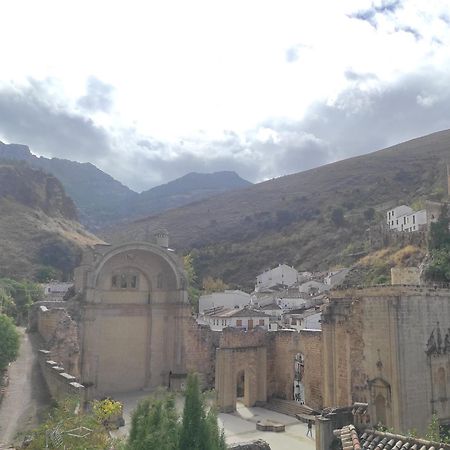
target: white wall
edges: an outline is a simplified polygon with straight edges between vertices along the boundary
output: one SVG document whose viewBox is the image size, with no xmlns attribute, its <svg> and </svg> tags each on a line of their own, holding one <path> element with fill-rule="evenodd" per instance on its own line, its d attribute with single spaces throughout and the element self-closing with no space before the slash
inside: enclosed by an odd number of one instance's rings
<svg viewBox="0 0 450 450">
<path fill-rule="evenodd" d="M 269 323 L 269 317 L 263 313 L 260 317 L 231 317 L 209 316 L 205 316 L 199 317 L 199 322 L 210 326 L 211 330 L 216 331 L 221 331 L 227 327 L 231 327 L 242 328 L 247 330 L 250 319 L 253 321 L 253 328 L 260 326 L 264 327 L 267 331 Z M 260 325 L 260 320 L 262 320 L 264 324 Z"/>
<path fill-rule="evenodd" d="M 251 295 L 239 290 L 225 290 L 227 291 L 209 294 L 200 296 L 199 301 L 199 312 L 202 313 L 206 309 L 215 308 L 221 306 L 225 308 L 234 308 L 238 307 L 240 308 L 249 304 L 250 304 Z"/>
<path fill-rule="evenodd" d="M 297 270 L 289 266 L 284 264 L 280 264 L 279 266 L 265 272 L 257 276 L 255 290 L 257 291 L 263 288 L 268 288 L 281 284 L 288 286 L 290 286 L 298 281 L 298 274 Z"/>
</svg>

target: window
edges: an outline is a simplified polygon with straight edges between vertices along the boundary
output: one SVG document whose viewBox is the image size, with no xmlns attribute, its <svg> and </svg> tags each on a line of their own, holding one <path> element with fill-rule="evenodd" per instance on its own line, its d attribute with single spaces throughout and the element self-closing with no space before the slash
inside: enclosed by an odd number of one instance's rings
<svg viewBox="0 0 450 450">
<path fill-rule="evenodd" d="M 242 327 L 242 321 L 241 319 L 237 319 L 236 322 L 236 326 L 238 327 Z"/>
<path fill-rule="evenodd" d="M 416 217 L 414 214 L 412 217 L 412 223 L 415 224 L 416 223 L 416 219 L 415 221 Z"/>
<path fill-rule="evenodd" d="M 264 326 L 264 319 L 259 319 L 259 324 L 260 326 Z"/>
<path fill-rule="evenodd" d="M 121 289 L 138 289 L 138 274 L 134 273 L 122 273 L 120 274 L 113 274 L 111 280 L 111 284 L 112 288 Z"/>
</svg>

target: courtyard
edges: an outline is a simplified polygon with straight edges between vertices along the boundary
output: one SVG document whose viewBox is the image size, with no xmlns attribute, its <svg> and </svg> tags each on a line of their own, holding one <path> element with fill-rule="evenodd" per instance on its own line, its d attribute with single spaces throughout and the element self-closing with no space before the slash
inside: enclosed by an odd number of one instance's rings
<svg viewBox="0 0 450 450">
<path fill-rule="evenodd" d="M 315 430 L 313 426 L 313 439 L 306 436 L 307 428 L 306 424 L 298 421 L 296 418 L 258 407 L 254 407 L 248 408 L 238 401 L 236 413 L 231 414 L 219 413 L 219 426 L 224 428 L 227 442 L 229 444 L 254 440 L 261 439 L 265 440 L 270 446 L 272 450 L 288 450 L 292 449 L 315 450 Z M 117 395 L 113 398 L 122 402 L 124 406 L 124 412 L 125 426 L 114 432 L 118 436 L 126 436 L 130 428 L 132 411 L 134 410 L 141 399 L 150 394 L 142 391 L 138 391 L 129 393 Z M 269 420 L 280 423 L 285 425 L 285 431 L 280 433 L 260 431 L 256 429 L 256 423 L 262 420 Z M 177 399 L 177 407 L 182 411 L 183 403 L 183 397 L 179 396 Z"/>
</svg>

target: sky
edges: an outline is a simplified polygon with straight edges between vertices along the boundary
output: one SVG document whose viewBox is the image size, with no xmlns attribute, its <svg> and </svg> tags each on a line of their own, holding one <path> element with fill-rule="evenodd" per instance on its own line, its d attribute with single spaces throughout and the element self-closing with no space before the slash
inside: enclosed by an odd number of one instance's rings
<svg viewBox="0 0 450 450">
<path fill-rule="evenodd" d="M 415 137 L 450 128 L 450 2 L 427 0 L 337 0 L 292 1 L 278 0 L 167 0 L 163 1 L 5 0 L 0 4 L 0 141 L 27 144 L 34 154 L 91 163 L 138 192 L 193 172 L 232 170 L 254 183 L 380 149 Z"/>
</svg>

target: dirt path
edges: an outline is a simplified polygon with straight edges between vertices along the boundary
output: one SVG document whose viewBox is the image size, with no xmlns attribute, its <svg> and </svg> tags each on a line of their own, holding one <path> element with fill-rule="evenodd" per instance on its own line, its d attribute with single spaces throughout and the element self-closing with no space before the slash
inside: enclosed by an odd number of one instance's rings
<svg viewBox="0 0 450 450">
<path fill-rule="evenodd" d="M 18 359 L 10 365 L 9 374 L 10 382 L 3 400 L 0 406 L 0 449 L 7 448 L 8 444 L 12 443 L 17 433 L 28 430 L 36 426 L 40 415 L 45 408 L 49 403 L 49 395 L 38 364 L 36 353 L 33 349 L 33 336 L 26 333 L 21 329 L 21 340 L 20 353 Z"/>
</svg>

